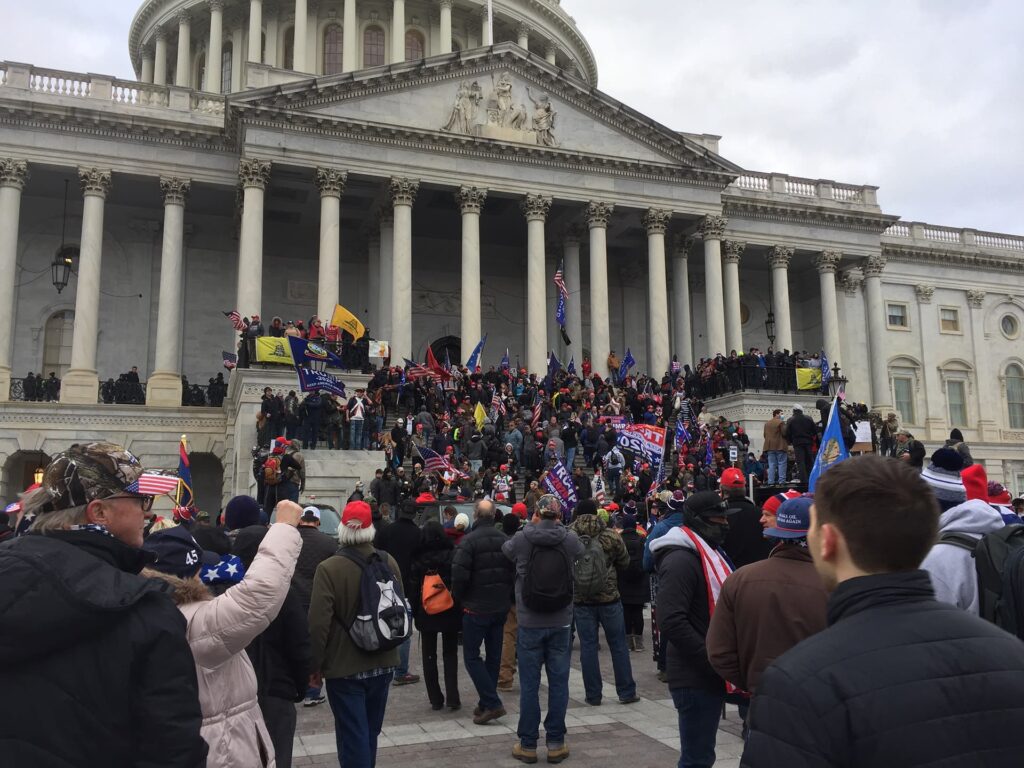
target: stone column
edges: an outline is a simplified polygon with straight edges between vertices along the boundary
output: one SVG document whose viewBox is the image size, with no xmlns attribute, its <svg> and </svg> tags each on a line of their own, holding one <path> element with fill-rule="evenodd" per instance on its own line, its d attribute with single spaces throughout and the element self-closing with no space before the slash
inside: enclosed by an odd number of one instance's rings
<svg viewBox="0 0 1024 768">
<path fill-rule="evenodd" d="M 62 382 L 61 401 L 84 404 L 96 404 L 98 397 L 97 354 L 99 303 L 100 292 L 105 200 L 111 186 L 111 171 L 95 168 L 79 168 L 78 172 L 84 196 L 71 364 Z"/>
<path fill-rule="evenodd" d="M 307 49 L 308 24 L 307 9 L 307 0 L 295 0 L 293 36 L 293 67 L 296 72 L 308 72 Z"/>
<path fill-rule="evenodd" d="M 143 48 L 141 76 L 140 81 L 144 83 L 153 83 L 154 75 L 154 54 L 152 48 L 147 45 Z"/>
<path fill-rule="evenodd" d="M 460 207 L 462 219 L 461 274 L 461 360 L 467 360 L 475 346 L 482 337 L 482 330 L 480 296 L 481 286 L 480 249 L 480 216 L 487 194 L 487 190 L 469 186 L 462 186 L 456 194 L 456 199 Z"/>
<path fill-rule="evenodd" d="M 600 373 L 603 379 L 609 375 L 605 363 L 611 349 L 608 292 L 607 245 L 607 226 L 614 209 L 613 205 L 601 202 L 590 202 L 587 206 L 586 213 L 590 238 L 590 355 L 594 371 Z"/>
<path fill-rule="evenodd" d="M 791 323 L 788 278 L 788 268 L 794 252 L 793 248 L 782 246 L 774 246 L 768 251 L 767 259 L 771 269 L 771 276 L 773 292 L 773 311 L 775 315 L 776 327 L 776 338 L 775 349 L 793 351 L 792 328 Z"/>
<path fill-rule="evenodd" d="M 250 0 L 248 35 L 248 40 L 247 61 L 258 64 L 262 63 L 262 0 Z"/>
<path fill-rule="evenodd" d="M 27 161 L 10 158 L 0 158 L 0 401 L 8 401 L 12 368 L 12 347 L 15 322 L 15 284 L 21 196 L 29 177 Z"/>
<path fill-rule="evenodd" d="M 372 338 L 377 339 L 382 338 L 380 324 L 380 298 L 381 246 L 379 230 L 368 233 L 367 242 L 368 273 L 367 288 L 367 322 Z"/>
<path fill-rule="evenodd" d="M 557 65 L 557 47 L 554 43 L 550 43 L 546 46 L 545 53 L 545 57 L 548 63 L 553 65 Z"/>
<path fill-rule="evenodd" d="M 167 43 L 166 34 L 163 29 L 158 29 L 154 34 L 155 43 L 154 44 L 154 69 L 153 80 L 154 84 L 163 86 L 167 84 Z"/>
<path fill-rule="evenodd" d="M 520 23 L 517 28 L 517 42 L 519 46 L 525 50 L 529 50 L 529 37 L 530 29 L 529 25 L 525 23 Z"/>
<path fill-rule="evenodd" d="M 181 379 L 181 362 L 183 290 L 183 247 L 185 200 L 192 182 L 188 179 L 161 176 L 160 187 L 164 197 L 164 220 L 161 259 L 155 359 L 155 369 L 148 378 L 146 405 L 176 407 L 181 405 L 182 386 Z"/>
<path fill-rule="evenodd" d="M 380 327 L 379 335 L 374 338 L 391 342 L 393 333 L 392 318 L 393 265 L 394 223 L 393 210 L 390 206 L 378 211 L 380 242 L 380 270 L 378 303 L 380 307 L 378 323 Z"/>
<path fill-rule="evenodd" d="M 419 186 L 419 181 L 398 177 L 391 177 L 389 187 L 389 192 L 393 203 L 394 217 L 393 267 L 391 300 L 392 322 L 392 359 L 400 364 L 403 358 L 410 358 L 412 354 L 412 329 L 411 324 L 412 306 L 412 208 Z"/>
<path fill-rule="evenodd" d="M 646 211 L 642 219 L 648 237 L 648 339 L 649 343 L 648 358 L 649 373 L 657 379 L 669 370 L 671 358 L 669 338 L 665 236 L 668 224 L 671 219 L 671 211 L 652 208 Z"/>
<path fill-rule="evenodd" d="M 493 45 L 493 40 L 487 5 L 480 9 L 481 29 L 481 43 L 482 47 L 485 47 Z"/>
<path fill-rule="evenodd" d="M 864 264 L 864 289 L 867 305 L 867 315 L 869 356 L 871 371 L 871 383 L 872 409 L 880 412 L 892 408 L 885 348 L 886 318 L 881 286 L 881 276 L 886 263 L 885 257 L 880 254 L 870 255 Z"/>
<path fill-rule="evenodd" d="M 979 442 L 993 442 L 999 439 L 999 426 L 992 404 L 1000 402 L 1006 396 L 1000 392 L 999 382 L 1002 378 L 1002 372 L 991 368 L 986 371 L 984 367 L 978 366 L 970 376 L 973 382 L 969 381 L 967 388 L 969 411 L 971 405 L 969 397 L 973 383 L 977 388 L 977 393 L 973 403 L 976 408 L 977 428 Z M 973 358 L 977 361 L 990 361 L 989 365 L 995 362 L 987 351 L 984 324 L 986 291 L 979 289 L 967 289 L 966 296 L 969 307 L 970 330 Z"/>
<path fill-rule="evenodd" d="M 546 370 L 547 351 L 547 315 L 545 281 L 545 262 L 546 258 L 545 237 L 545 224 L 552 202 L 552 198 L 538 194 L 528 194 L 520 204 L 527 221 L 527 297 L 526 360 L 528 372 L 537 373 Z"/>
<path fill-rule="evenodd" d="M 317 313 L 321 320 L 326 324 L 331 316 L 340 296 L 340 201 L 347 179 L 347 173 L 333 168 L 317 167 L 316 178 L 321 200 L 319 267 Z"/>
<path fill-rule="evenodd" d="M 262 55 L 263 63 L 274 67 L 278 67 L 278 48 L 279 28 L 280 10 L 275 6 L 266 6 L 264 14 L 265 34 L 265 43 Z"/>
<path fill-rule="evenodd" d="M 393 0 L 393 9 L 391 25 L 392 36 L 391 41 L 391 50 L 390 63 L 394 64 L 404 62 L 405 58 L 405 33 L 406 29 L 405 12 L 405 0 Z"/>
<path fill-rule="evenodd" d="M 739 278 L 739 263 L 746 246 L 745 242 L 728 240 L 723 243 L 723 277 L 726 341 L 727 351 L 736 350 L 739 355 L 743 353 L 742 325 Z"/>
<path fill-rule="evenodd" d="M 720 353 L 727 353 L 725 326 L 723 309 L 724 305 L 723 277 L 721 251 L 721 242 L 728 220 L 723 216 L 711 215 L 704 218 L 698 228 L 704 243 L 705 267 L 705 303 L 707 344 L 706 356 L 710 358 Z"/>
<path fill-rule="evenodd" d="M 841 363 L 842 355 L 840 344 L 838 305 L 836 286 L 836 273 L 842 258 L 842 251 L 826 249 L 822 251 L 815 259 L 815 266 L 819 273 L 822 317 L 822 329 L 823 348 L 831 364 Z"/>
<path fill-rule="evenodd" d="M 231 80 L 229 87 L 232 93 L 239 92 L 245 89 L 245 82 L 246 82 L 244 61 L 245 57 L 242 47 L 243 39 L 243 30 L 239 21 L 239 26 L 235 26 L 230 30 L 232 45 L 232 57 Z"/>
<path fill-rule="evenodd" d="M 223 8 L 224 0 L 209 0 L 208 4 L 210 9 L 210 27 L 207 54 L 206 70 L 207 74 L 206 91 L 213 93 L 222 93 L 222 87 L 223 19 Z"/>
<path fill-rule="evenodd" d="M 358 69 L 357 48 L 357 32 L 358 28 L 356 0 L 345 0 L 343 15 L 343 39 L 342 68 L 344 72 L 350 72 Z"/>
<path fill-rule="evenodd" d="M 564 278 L 569 295 L 566 312 L 566 330 L 573 345 L 570 349 L 574 352 L 579 352 L 577 363 L 582 364 L 583 333 L 582 328 L 582 298 L 580 274 L 580 246 L 582 238 L 582 232 L 579 226 L 573 225 L 568 228 L 564 241 Z"/>
<path fill-rule="evenodd" d="M 250 317 L 254 313 L 261 314 L 262 292 L 264 194 L 270 177 L 271 163 L 257 159 L 241 158 L 239 164 L 240 181 L 243 188 L 243 204 L 239 250 L 237 293 L 237 311 L 244 317 Z"/>
<path fill-rule="evenodd" d="M 190 37 L 191 22 L 189 12 L 181 11 L 178 15 L 178 36 L 175 86 L 186 88 L 190 87 L 191 46 Z"/>
<path fill-rule="evenodd" d="M 451 53 L 453 49 L 452 24 L 452 8 L 453 0 L 440 0 L 440 53 Z"/>
<path fill-rule="evenodd" d="M 690 292 L 688 266 L 688 257 L 689 237 L 680 235 L 676 241 L 673 256 L 673 266 L 672 270 L 673 284 L 672 300 L 673 320 L 673 350 L 682 364 L 694 364 L 692 340 Z"/>
</svg>

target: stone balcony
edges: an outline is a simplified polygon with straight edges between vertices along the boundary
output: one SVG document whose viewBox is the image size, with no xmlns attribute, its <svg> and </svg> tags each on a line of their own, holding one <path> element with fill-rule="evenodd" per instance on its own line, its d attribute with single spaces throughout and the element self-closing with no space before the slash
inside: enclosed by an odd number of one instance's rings
<svg viewBox="0 0 1024 768">
<path fill-rule="evenodd" d="M 879 212 L 876 186 L 847 184 L 824 179 L 814 179 L 791 176 L 786 174 L 745 171 L 725 190 L 725 194 L 750 199 L 761 199 L 816 204 L 842 204 L 846 207 Z"/>
</svg>

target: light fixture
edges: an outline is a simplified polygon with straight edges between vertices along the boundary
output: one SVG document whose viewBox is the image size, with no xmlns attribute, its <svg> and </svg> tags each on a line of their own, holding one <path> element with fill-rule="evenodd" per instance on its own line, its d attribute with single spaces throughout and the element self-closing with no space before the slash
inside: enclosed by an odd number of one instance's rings
<svg viewBox="0 0 1024 768">
<path fill-rule="evenodd" d="M 841 375 L 841 370 L 837 362 L 832 366 L 832 375 L 828 383 L 831 396 L 833 397 L 837 396 L 839 392 L 844 390 L 849 380 Z"/>
<path fill-rule="evenodd" d="M 34 472 L 34 483 L 38 485 L 42 482 L 44 474 L 44 468 L 40 465 Z"/>
<path fill-rule="evenodd" d="M 67 212 L 69 180 L 65 179 L 65 189 L 61 244 L 54 256 L 51 266 L 51 276 L 52 282 L 59 294 L 67 286 L 74 261 L 79 256 L 79 249 L 74 246 L 67 244 L 65 240 L 67 219 Z"/>
<path fill-rule="evenodd" d="M 765 322 L 765 326 L 766 334 L 769 340 L 769 345 L 774 349 L 775 335 L 775 319 L 773 311 L 769 309 Z"/>
</svg>

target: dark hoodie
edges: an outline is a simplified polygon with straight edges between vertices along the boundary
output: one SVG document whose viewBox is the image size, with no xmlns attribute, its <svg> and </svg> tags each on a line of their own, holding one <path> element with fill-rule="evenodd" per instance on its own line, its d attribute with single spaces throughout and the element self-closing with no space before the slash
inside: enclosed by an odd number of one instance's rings
<svg viewBox="0 0 1024 768">
<path fill-rule="evenodd" d="M 549 628 L 568 627 L 572 620 L 574 610 L 572 603 L 560 611 L 548 613 L 534 612 L 525 605 L 522 598 L 522 588 L 533 547 L 535 545 L 563 548 L 570 562 L 574 561 L 582 553 L 584 548 L 577 535 L 556 521 L 543 518 L 540 522 L 529 524 L 504 543 L 502 550 L 506 557 L 514 562 L 516 572 L 515 589 L 518 625 L 525 628 Z"/>
</svg>

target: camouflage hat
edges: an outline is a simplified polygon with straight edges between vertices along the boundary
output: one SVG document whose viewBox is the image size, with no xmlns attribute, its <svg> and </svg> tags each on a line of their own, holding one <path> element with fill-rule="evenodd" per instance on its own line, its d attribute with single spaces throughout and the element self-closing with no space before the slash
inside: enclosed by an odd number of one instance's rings
<svg viewBox="0 0 1024 768">
<path fill-rule="evenodd" d="M 537 513 L 543 518 L 557 518 L 561 516 L 561 510 L 562 502 L 558 497 L 552 494 L 545 494 L 538 499 L 536 509 Z"/>
<path fill-rule="evenodd" d="M 136 457 L 122 446 L 105 441 L 72 445 L 68 450 L 55 456 L 44 471 L 40 489 L 45 492 L 46 500 L 35 510 L 39 513 L 52 512 L 85 505 L 94 500 L 110 497 L 122 492 L 143 474 L 144 468 Z"/>
</svg>

